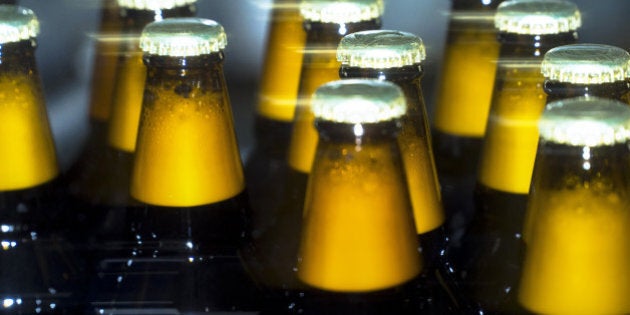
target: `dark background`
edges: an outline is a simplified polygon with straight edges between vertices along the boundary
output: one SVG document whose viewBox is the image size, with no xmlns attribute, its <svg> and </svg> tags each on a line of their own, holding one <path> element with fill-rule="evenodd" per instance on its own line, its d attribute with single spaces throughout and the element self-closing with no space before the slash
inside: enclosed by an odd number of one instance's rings
<svg viewBox="0 0 630 315">
<path fill-rule="evenodd" d="M 99 23 L 99 0 L 20 0 L 20 5 L 33 9 L 40 19 L 42 29 L 38 41 L 37 57 L 46 95 L 48 109 L 62 167 L 67 167 L 74 159 L 85 138 L 87 123 L 87 112 L 93 43 L 93 39 Z M 224 26 L 228 35 L 225 68 L 242 153 L 245 157 L 253 142 L 252 133 L 252 119 L 265 44 L 265 39 L 271 0 L 198 0 L 198 16 L 216 20 Z M 414 33 L 424 40 L 428 55 L 425 65 L 425 76 L 423 80 L 426 102 L 431 113 L 433 105 L 433 94 L 440 72 L 450 0 L 385 0 L 386 10 L 383 19 L 383 29 L 395 29 Z M 580 41 L 613 45 L 626 49 L 630 48 L 629 23 L 630 0 L 574 0 L 583 14 L 583 27 L 579 30 Z"/>
</svg>

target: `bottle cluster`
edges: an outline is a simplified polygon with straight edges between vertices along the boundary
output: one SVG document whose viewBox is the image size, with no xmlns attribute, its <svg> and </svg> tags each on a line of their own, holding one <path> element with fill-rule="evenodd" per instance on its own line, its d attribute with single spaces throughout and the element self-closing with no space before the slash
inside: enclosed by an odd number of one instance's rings
<svg viewBox="0 0 630 315">
<path fill-rule="evenodd" d="M 11 1 L 0 8 L 0 314 L 220 314 L 303 315 L 455 314 L 630 314 L 630 189 L 630 106 L 630 53 L 616 46 L 577 42 L 582 21 L 580 9 L 568 0 L 453 1 L 434 120 L 429 119 L 421 82 L 427 53 L 422 37 L 406 31 L 381 29 L 385 0 L 274 0 L 255 113 L 255 146 L 244 161 L 240 153 L 224 69 L 229 34 L 217 20 L 196 16 L 198 0 L 102 0 L 100 31 L 103 40 L 96 42 L 91 87 L 88 140 L 75 164 L 64 172 L 59 168 L 34 53 L 40 26 L 36 13 Z"/>
</svg>

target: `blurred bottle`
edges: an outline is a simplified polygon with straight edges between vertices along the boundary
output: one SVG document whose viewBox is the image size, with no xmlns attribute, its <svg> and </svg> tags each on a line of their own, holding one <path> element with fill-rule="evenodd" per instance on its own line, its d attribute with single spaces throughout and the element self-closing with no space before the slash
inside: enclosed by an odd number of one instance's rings
<svg viewBox="0 0 630 315">
<path fill-rule="evenodd" d="M 537 214 L 534 220 L 526 250 L 518 296 L 519 303 L 534 314 L 630 314 L 630 271 L 627 267 L 630 263 L 630 214 L 629 175 L 630 153 L 627 147 L 630 122 L 630 109 L 625 103 L 592 97 L 556 101 L 547 106 L 539 122 L 540 139 L 532 181 L 532 187 L 527 211 L 533 211 Z"/>
<path fill-rule="evenodd" d="M 302 314 L 443 314 L 448 313 L 447 303 L 438 296 L 427 296 L 417 293 L 428 286 L 420 275 L 425 267 L 422 255 L 419 251 L 411 203 L 397 136 L 401 125 L 399 119 L 407 113 L 405 93 L 394 83 L 373 79 L 346 79 L 323 84 L 313 95 L 311 106 L 320 138 L 308 184 L 304 209 L 304 223 L 299 249 L 297 278 L 307 286 L 298 307 Z"/>
<path fill-rule="evenodd" d="M 472 201 L 476 172 L 489 109 L 496 70 L 496 63 L 499 53 L 499 44 L 493 22 L 496 7 L 503 0 L 452 0 L 442 70 L 436 98 L 432 137 L 434 151 L 445 211 L 448 219 L 447 224 L 448 232 L 451 238 L 451 246 L 458 246 L 463 232 L 470 220 L 474 210 Z"/>
<path fill-rule="evenodd" d="M 0 197 L 0 300 L 0 314 L 76 314 L 82 307 L 85 287 L 83 263 L 67 237 L 75 227 L 71 222 L 66 222 L 68 211 L 58 196 L 60 190 L 59 173 L 54 142 L 49 125 L 41 83 L 35 57 L 36 38 L 40 30 L 38 19 L 30 9 L 11 5 L 0 5 L 0 106 Z"/>
<path fill-rule="evenodd" d="M 310 110 L 310 97 L 317 87 L 324 83 L 339 79 L 339 63 L 336 59 L 337 44 L 344 35 L 358 31 L 380 28 L 383 9 L 383 0 L 303 0 L 300 4 L 301 15 L 305 22 L 304 26 L 307 34 L 295 112 L 289 149 L 286 175 L 275 184 L 284 187 L 283 194 L 278 202 L 278 208 L 269 228 L 256 240 L 248 259 L 252 263 L 251 267 L 259 283 L 270 289 L 270 294 L 285 301 L 285 290 L 291 291 L 301 286 L 296 280 L 294 271 L 300 232 L 306 185 L 313 158 L 318 136 L 313 124 L 313 116 Z"/>
<path fill-rule="evenodd" d="M 421 86 L 421 81 L 423 74 L 422 62 L 426 57 L 424 44 L 420 38 L 410 33 L 388 30 L 375 30 L 352 33 L 343 37 L 337 49 L 337 58 L 341 63 L 340 78 L 370 78 L 389 81 L 397 84 L 404 92 L 408 111 L 400 118 L 402 126 L 398 138 L 412 205 L 418 237 L 425 263 L 424 274 L 425 280 L 433 286 L 431 292 L 426 295 L 445 294 L 455 289 L 449 269 L 449 264 L 445 252 L 447 240 L 443 224 L 445 219 L 432 153 L 427 113 Z"/>
<path fill-rule="evenodd" d="M 117 176 L 116 155 L 110 150 L 106 140 L 107 128 L 111 107 L 116 65 L 119 56 L 120 34 L 122 19 L 116 0 L 102 0 L 101 5 L 101 17 L 99 30 L 96 40 L 92 74 L 89 119 L 89 133 L 84 147 L 76 162 L 72 166 L 63 176 L 70 204 L 78 214 L 78 225 L 83 225 L 87 232 L 98 234 L 115 231 L 119 227 L 115 222 L 117 212 L 106 212 L 103 207 L 124 204 L 128 193 L 121 191 L 120 182 L 129 176 Z M 83 238 L 86 233 L 82 233 L 79 237 Z M 122 185 L 123 189 L 129 185 Z M 99 227 L 92 231 L 95 226 Z"/>
<path fill-rule="evenodd" d="M 547 95 L 547 104 L 558 100 L 582 96 L 591 96 L 614 99 L 628 103 L 628 94 L 630 90 L 630 84 L 627 79 L 630 74 L 630 53 L 623 49 L 613 46 L 598 44 L 574 44 L 557 47 L 547 52 L 542 60 L 541 71 L 545 78 L 544 85 L 544 90 Z M 523 234 L 524 242 L 528 241 L 529 228 L 536 212 L 531 210 L 527 212 Z"/>
<path fill-rule="evenodd" d="M 102 307 L 105 313 L 129 312 L 147 314 L 169 314 L 247 311 L 257 310 L 258 293 L 241 264 L 238 252 L 246 241 L 246 219 L 249 209 L 242 167 L 235 134 L 231 107 L 223 71 L 223 53 L 227 40 L 224 28 L 213 20 L 190 18 L 170 18 L 147 25 L 140 40 L 147 69 L 147 76 L 131 184 L 131 196 L 143 203 L 142 207 L 128 209 L 126 224 L 131 230 L 128 242 L 133 243 L 125 258 L 121 258 L 116 271 L 111 280 L 117 283 L 117 297 Z"/>
<path fill-rule="evenodd" d="M 524 0 L 503 2 L 498 8 L 494 21 L 500 33 L 501 47 L 496 79 L 481 158 L 475 195 L 476 211 L 464 239 L 462 249 L 456 263 L 472 298 L 484 312 L 517 312 L 513 292 L 517 286 L 523 247 L 522 233 L 527 198 L 537 145 L 538 137 L 536 123 L 542 112 L 547 98 L 543 89 L 544 78 L 541 72 L 541 64 L 544 54 L 552 48 L 575 42 L 577 35 L 575 31 L 581 24 L 580 13 L 575 4 L 561 0 Z"/>
<path fill-rule="evenodd" d="M 295 110 L 306 35 L 303 25 L 303 19 L 299 13 L 299 0 L 274 0 L 272 8 L 268 33 L 267 34 L 265 55 L 255 116 L 255 145 L 245 164 L 245 174 L 252 207 L 252 223 L 255 235 L 260 234 L 271 224 L 286 187 L 282 184 L 287 172 L 286 159 L 291 130 L 291 124 Z"/>
</svg>

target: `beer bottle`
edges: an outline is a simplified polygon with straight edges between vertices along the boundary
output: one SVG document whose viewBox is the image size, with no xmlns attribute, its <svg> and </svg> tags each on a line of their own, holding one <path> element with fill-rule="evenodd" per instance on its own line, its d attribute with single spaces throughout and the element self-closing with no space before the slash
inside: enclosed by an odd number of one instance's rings
<svg viewBox="0 0 630 315">
<path fill-rule="evenodd" d="M 627 267 L 630 262 L 630 219 L 629 170 L 628 129 L 630 118 L 630 109 L 627 104 L 614 100 L 592 97 L 580 97 L 553 102 L 547 106 L 538 124 L 540 136 L 527 212 L 533 211 L 537 214 L 533 223 L 525 254 L 518 295 L 518 302 L 531 313 L 546 314 L 626 314 L 630 312 L 630 301 L 626 298 L 630 292 L 630 272 Z"/>
<path fill-rule="evenodd" d="M 415 219 L 415 224 L 425 263 L 425 276 L 431 278 L 436 273 L 442 273 L 442 278 L 449 279 L 453 275 L 448 275 L 448 262 L 445 254 L 446 244 L 446 237 L 443 224 L 445 219 L 443 211 L 431 147 L 427 113 L 421 86 L 421 80 L 423 73 L 422 62 L 426 57 L 425 48 L 422 39 L 410 33 L 392 30 L 373 30 L 353 33 L 342 37 L 337 50 L 337 58 L 341 63 L 340 78 L 370 78 L 390 81 L 397 84 L 404 91 L 407 107 L 407 113 L 400 118 L 402 126 L 398 138 Z M 439 287 L 439 283 L 435 280 L 435 285 Z"/>
<path fill-rule="evenodd" d="M 452 246 L 458 247 L 463 233 L 471 218 L 474 211 L 472 199 L 475 182 L 475 177 L 491 99 L 499 50 L 496 30 L 493 24 L 493 18 L 497 6 L 503 0 L 452 0 L 447 30 L 442 69 L 437 86 L 432 133 L 432 139 L 437 171 L 441 186 L 445 212 L 448 219 L 446 225 Z"/>
<path fill-rule="evenodd" d="M 630 91 L 630 83 L 626 80 L 630 73 L 630 53 L 623 49 L 614 46 L 585 43 L 559 46 L 548 51 L 544 56 L 541 67 L 541 71 L 545 78 L 543 87 L 547 97 L 547 104 L 558 100 L 582 96 L 591 96 L 614 99 L 619 101 L 628 102 L 627 96 Z M 528 241 L 528 231 L 536 211 L 527 211 L 523 238 L 526 243 Z"/>
<path fill-rule="evenodd" d="M 498 8 L 495 17 L 495 24 L 500 33 L 501 48 L 494 90 L 481 157 L 475 191 L 476 212 L 466 233 L 462 250 L 456 260 L 471 297 L 484 312 L 514 312 L 514 289 L 517 285 L 523 246 L 522 234 L 525 210 L 538 139 L 536 123 L 545 105 L 546 97 L 543 88 L 544 77 L 541 73 L 541 64 L 544 54 L 552 48 L 576 42 L 576 30 L 581 24 L 580 13 L 575 4 L 562 0 L 544 1 L 539 0 L 505 1 Z"/>
<path fill-rule="evenodd" d="M 269 27 L 267 35 L 265 55 L 255 115 L 254 127 L 255 144 L 245 163 L 245 174 L 252 207 L 252 226 L 255 234 L 259 235 L 271 224 L 278 206 L 278 202 L 283 198 L 285 186 L 282 184 L 287 172 L 286 158 L 291 130 L 291 124 L 295 110 L 306 33 L 303 27 L 303 21 L 299 11 L 299 2 L 295 0 L 274 0 Z"/>
<path fill-rule="evenodd" d="M 118 53 L 110 112 L 105 124 L 102 151 L 93 153 L 94 160 L 85 162 L 95 167 L 93 172 L 78 173 L 81 177 L 70 186 L 72 201 L 75 207 L 85 214 L 86 223 L 82 224 L 89 252 L 91 285 L 89 292 L 89 299 L 96 309 L 109 303 L 118 292 L 117 271 L 120 267 L 118 263 L 120 257 L 125 257 L 133 243 L 129 243 L 125 235 L 129 232 L 124 223 L 127 209 L 142 206 L 130 196 L 129 189 L 135 142 L 146 75 L 146 68 L 142 61 L 142 54 L 138 47 L 139 36 L 144 26 L 153 21 L 170 17 L 189 16 L 195 15 L 195 0 L 142 0 L 138 1 L 124 0 L 116 0 L 120 11 L 120 36 L 123 40 L 116 49 Z M 122 144 L 134 144 L 129 146 Z"/>
<path fill-rule="evenodd" d="M 418 245 L 407 181 L 397 135 L 400 130 L 400 120 L 407 112 L 405 94 L 395 83 L 374 79 L 346 79 L 326 83 L 316 90 L 311 101 L 311 106 L 320 139 L 308 183 L 304 208 L 304 221 L 299 248 L 297 278 L 306 285 L 304 296 L 298 304 L 303 314 L 443 314 L 447 312 L 438 296 L 417 295 L 422 270 L 425 266 L 422 255 L 417 249 Z"/>
<path fill-rule="evenodd" d="M 229 97 L 223 71 L 224 49 L 227 43 L 226 33 L 221 25 L 212 20 L 192 18 L 171 18 L 148 24 L 142 33 L 140 43 L 147 69 L 147 76 L 130 188 L 131 195 L 142 203 L 141 207 L 127 209 L 127 224 L 131 232 L 129 242 L 134 242 L 117 273 L 118 297 L 108 306 L 119 309 L 132 308 L 135 313 L 170 314 L 258 310 L 255 301 L 259 296 L 240 262 L 238 251 L 246 239 L 246 218 L 248 207 L 244 177 L 235 132 Z"/>
<path fill-rule="evenodd" d="M 0 310 L 1 314 L 75 314 L 82 309 L 84 287 L 84 264 L 67 237 L 74 225 L 64 221 L 69 215 L 57 194 L 60 190 L 58 177 L 59 171 L 54 141 L 51 132 L 45 105 L 45 101 L 35 57 L 36 38 L 40 31 L 39 22 L 34 12 L 28 8 L 2 4 L 0 9 L 0 107 L 0 189 L 0 296 L 2 303 Z"/>
<path fill-rule="evenodd" d="M 347 34 L 359 31 L 380 28 L 383 9 L 383 0 L 303 0 L 300 4 L 300 10 L 306 32 L 305 54 L 301 71 L 295 112 L 287 155 L 285 158 L 286 176 L 277 184 L 286 187 L 271 225 L 261 236 L 257 238 L 248 259 L 254 265 L 250 267 L 258 282 L 263 286 L 270 289 L 270 295 L 276 295 L 284 301 L 285 290 L 292 291 L 301 286 L 296 280 L 294 271 L 297 252 L 298 238 L 300 234 L 302 213 L 306 184 L 313 158 L 318 136 L 313 124 L 313 118 L 309 104 L 311 95 L 320 84 L 339 79 L 339 63 L 336 59 L 336 49 L 341 38 Z"/>
</svg>

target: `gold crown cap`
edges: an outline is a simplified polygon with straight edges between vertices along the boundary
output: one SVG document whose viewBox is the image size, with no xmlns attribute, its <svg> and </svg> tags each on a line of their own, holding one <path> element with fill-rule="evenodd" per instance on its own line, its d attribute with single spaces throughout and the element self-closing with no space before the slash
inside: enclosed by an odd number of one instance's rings
<svg viewBox="0 0 630 315">
<path fill-rule="evenodd" d="M 425 47 L 421 38 L 410 33 L 393 30 L 371 30 L 352 33 L 343 37 L 337 49 L 337 60 L 343 64 L 353 67 L 382 69 L 407 66 L 421 63 L 426 57 Z"/>
<path fill-rule="evenodd" d="M 406 111 L 406 103 L 403 91 L 395 83 L 374 79 L 345 79 L 329 82 L 322 85 L 316 90 L 311 99 L 311 109 L 316 119 L 340 123 L 348 123 L 353 124 L 382 122 L 398 118 L 404 115 Z"/>
<path fill-rule="evenodd" d="M 0 43 L 5 43 L 18 42 L 24 40 L 28 40 L 32 38 L 36 38 L 40 30 L 40 25 L 38 19 L 32 10 L 24 7 L 13 5 L 0 5 Z"/>
<path fill-rule="evenodd" d="M 197 18 L 169 18 L 163 20 L 150 23 L 143 30 L 140 39 L 140 47 L 146 54 L 165 56 L 178 57 L 195 56 L 217 52 L 225 48 L 227 44 L 227 37 L 223 27 L 215 21 L 209 19 Z"/>
<path fill-rule="evenodd" d="M 581 25 L 581 14 L 576 5 L 570 1 L 558 0 L 512 0 L 501 3 L 498 7 L 495 16 L 495 26 L 499 31 L 509 33 L 533 35 L 558 34 L 577 30 Z"/>
<path fill-rule="evenodd" d="M 121 8 L 141 10 L 151 10 L 166 9 L 170 9 L 183 6 L 192 4 L 197 2 L 197 0 L 117 0 L 118 4 Z"/>
<path fill-rule="evenodd" d="M 308 21 L 327 23 L 352 23 L 370 20 L 380 18 L 384 11 L 384 4 L 383 0 L 303 0 L 300 4 L 300 11 L 303 18 Z"/>
<path fill-rule="evenodd" d="M 559 46 L 548 51 L 544 57 L 541 66 L 541 72 L 547 79 L 555 81 L 577 84 L 597 84 L 621 81 L 625 80 L 630 74 L 630 53 L 623 49 L 613 46 L 598 44 L 593 44 L 585 43 Z"/>
<path fill-rule="evenodd" d="M 577 146 L 595 146 L 610 145 L 618 143 L 627 143 L 630 129 L 630 107 L 626 104 L 615 100 L 592 97 L 580 97 L 552 102 L 547 105 L 538 123 L 540 136 L 542 139 L 556 143 Z"/>
</svg>

